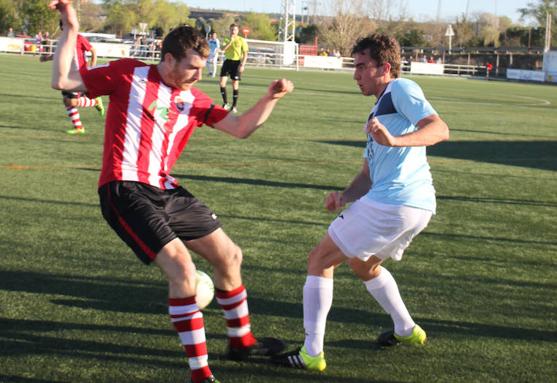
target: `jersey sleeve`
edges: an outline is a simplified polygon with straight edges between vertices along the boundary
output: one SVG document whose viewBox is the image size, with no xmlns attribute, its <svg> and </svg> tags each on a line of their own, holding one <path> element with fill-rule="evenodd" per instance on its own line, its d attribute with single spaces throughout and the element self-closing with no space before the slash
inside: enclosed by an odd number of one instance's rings
<svg viewBox="0 0 557 383">
<path fill-rule="evenodd" d="M 80 44 L 83 51 L 87 51 L 88 52 L 92 50 L 92 46 L 88 40 L 84 37 L 80 35 L 78 35 L 79 43 Z"/>
<path fill-rule="evenodd" d="M 118 60 L 86 69 L 80 70 L 81 77 L 87 89 L 87 93 L 90 98 L 95 98 L 104 95 L 110 95 L 126 77 L 127 75 L 131 75 L 135 66 L 145 65 L 138 61 L 127 59 Z"/>
<path fill-rule="evenodd" d="M 405 116 L 413 125 L 415 125 L 424 118 L 433 115 L 437 115 L 436 111 L 426 99 L 424 93 L 417 83 L 406 79 L 402 79 L 394 82 L 391 92 L 393 104 L 398 112 Z"/>
<path fill-rule="evenodd" d="M 228 115 L 229 111 L 228 111 L 219 105 L 214 104 L 211 98 L 202 92 L 196 89 L 195 97 L 196 97 L 192 107 L 192 113 L 196 116 L 197 126 L 207 125 L 212 127 L 216 123 L 217 123 L 223 119 Z"/>
</svg>

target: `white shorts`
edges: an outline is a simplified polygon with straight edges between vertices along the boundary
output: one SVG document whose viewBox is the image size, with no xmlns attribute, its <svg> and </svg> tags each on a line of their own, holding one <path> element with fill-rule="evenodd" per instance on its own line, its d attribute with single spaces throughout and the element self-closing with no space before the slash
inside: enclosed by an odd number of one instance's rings
<svg viewBox="0 0 557 383">
<path fill-rule="evenodd" d="M 383 259 L 391 258 L 398 261 L 402 258 L 403 252 L 409 245 L 414 237 L 426 227 L 432 215 L 431 211 L 400 205 L 388 205 L 369 200 L 367 197 L 362 197 L 342 212 L 331 224 L 328 229 L 328 234 L 343 253 L 349 258 L 356 257 L 364 261 L 373 256 Z"/>
</svg>

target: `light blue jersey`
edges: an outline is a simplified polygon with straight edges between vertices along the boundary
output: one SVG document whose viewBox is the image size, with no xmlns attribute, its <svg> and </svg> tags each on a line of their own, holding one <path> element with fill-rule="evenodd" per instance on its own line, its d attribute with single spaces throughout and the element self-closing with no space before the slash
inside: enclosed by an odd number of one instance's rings
<svg viewBox="0 0 557 383">
<path fill-rule="evenodd" d="M 377 202 L 394 205 L 403 205 L 428 210 L 435 213 L 436 207 L 435 192 L 432 182 L 432 178 L 426 156 L 426 147 L 390 147 L 381 145 L 375 142 L 369 133 L 364 155 L 368 161 L 372 186 L 366 197 Z M 388 130 L 392 136 L 399 136 L 418 130 L 416 124 L 425 117 L 437 114 L 425 97 L 420 87 L 413 81 L 406 79 L 396 79 L 391 81 L 372 109 L 369 119 L 376 117 Z"/>
<path fill-rule="evenodd" d="M 220 41 L 217 39 L 209 39 L 208 42 L 210 53 L 209 51 L 209 56 L 211 57 L 215 56 L 215 55 L 220 47 Z"/>
</svg>

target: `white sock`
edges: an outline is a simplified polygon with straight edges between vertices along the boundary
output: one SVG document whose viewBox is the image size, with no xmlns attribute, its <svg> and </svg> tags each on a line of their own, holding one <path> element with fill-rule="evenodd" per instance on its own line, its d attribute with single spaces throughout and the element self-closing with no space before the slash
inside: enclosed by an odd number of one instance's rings
<svg viewBox="0 0 557 383">
<path fill-rule="evenodd" d="M 304 345 L 309 355 L 314 356 L 320 354 L 323 350 L 326 322 L 328 313 L 332 305 L 333 297 L 333 279 L 308 275 L 303 290 L 304 326 L 306 336 Z"/>
<path fill-rule="evenodd" d="M 411 317 L 400 295 L 396 282 L 389 271 L 382 267 L 379 276 L 365 282 L 364 283 L 368 291 L 380 305 L 391 317 L 394 323 L 394 333 L 401 336 L 408 336 L 412 333 L 415 323 Z"/>
</svg>

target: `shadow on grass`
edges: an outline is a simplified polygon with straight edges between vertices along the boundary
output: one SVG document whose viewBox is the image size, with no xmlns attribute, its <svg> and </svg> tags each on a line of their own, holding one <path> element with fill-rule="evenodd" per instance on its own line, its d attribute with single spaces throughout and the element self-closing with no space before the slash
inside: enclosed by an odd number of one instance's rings
<svg viewBox="0 0 557 383">
<path fill-rule="evenodd" d="M 4 375 L 0 374 L 0 382 L 7 383 L 55 383 L 58 381 L 54 381 L 50 379 L 46 380 L 33 378 L 27 378 L 10 375 Z"/>
<path fill-rule="evenodd" d="M 298 183 L 275 181 L 260 179 L 252 179 L 228 177 L 204 176 L 191 175 L 175 174 L 174 177 L 178 178 L 202 181 L 211 182 L 218 182 L 232 184 L 238 184 L 258 186 L 280 187 L 285 188 L 296 188 L 313 189 L 330 191 L 331 190 L 338 190 L 340 186 L 326 185 L 321 185 Z"/>
<path fill-rule="evenodd" d="M 524 239 L 500 237 L 492 237 L 472 235 L 459 234 L 451 233 L 437 233 L 429 231 L 425 231 L 420 234 L 423 236 L 439 237 L 439 238 L 447 240 L 471 240 L 475 242 L 480 241 L 485 241 L 507 243 L 526 244 L 530 244 L 546 246 L 546 245 L 553 246 L 557 245 L 557 241 L 544 241 Z"/>
<path fill-rule="evenodd" d="M 517 166 L 545 170 L 557 171 L 557 141 L 541 141 L 464 141 L 446 142 L 427 148 L 428 155 L 447 158 L 468 160 L 513 166 Z M 358 141 L 348 140 L 337 140 L 335 141 L 318 141 L 326 144 L 339 145 L 361 148 L 365 148 L 365 140 Z"/>
</svg>

